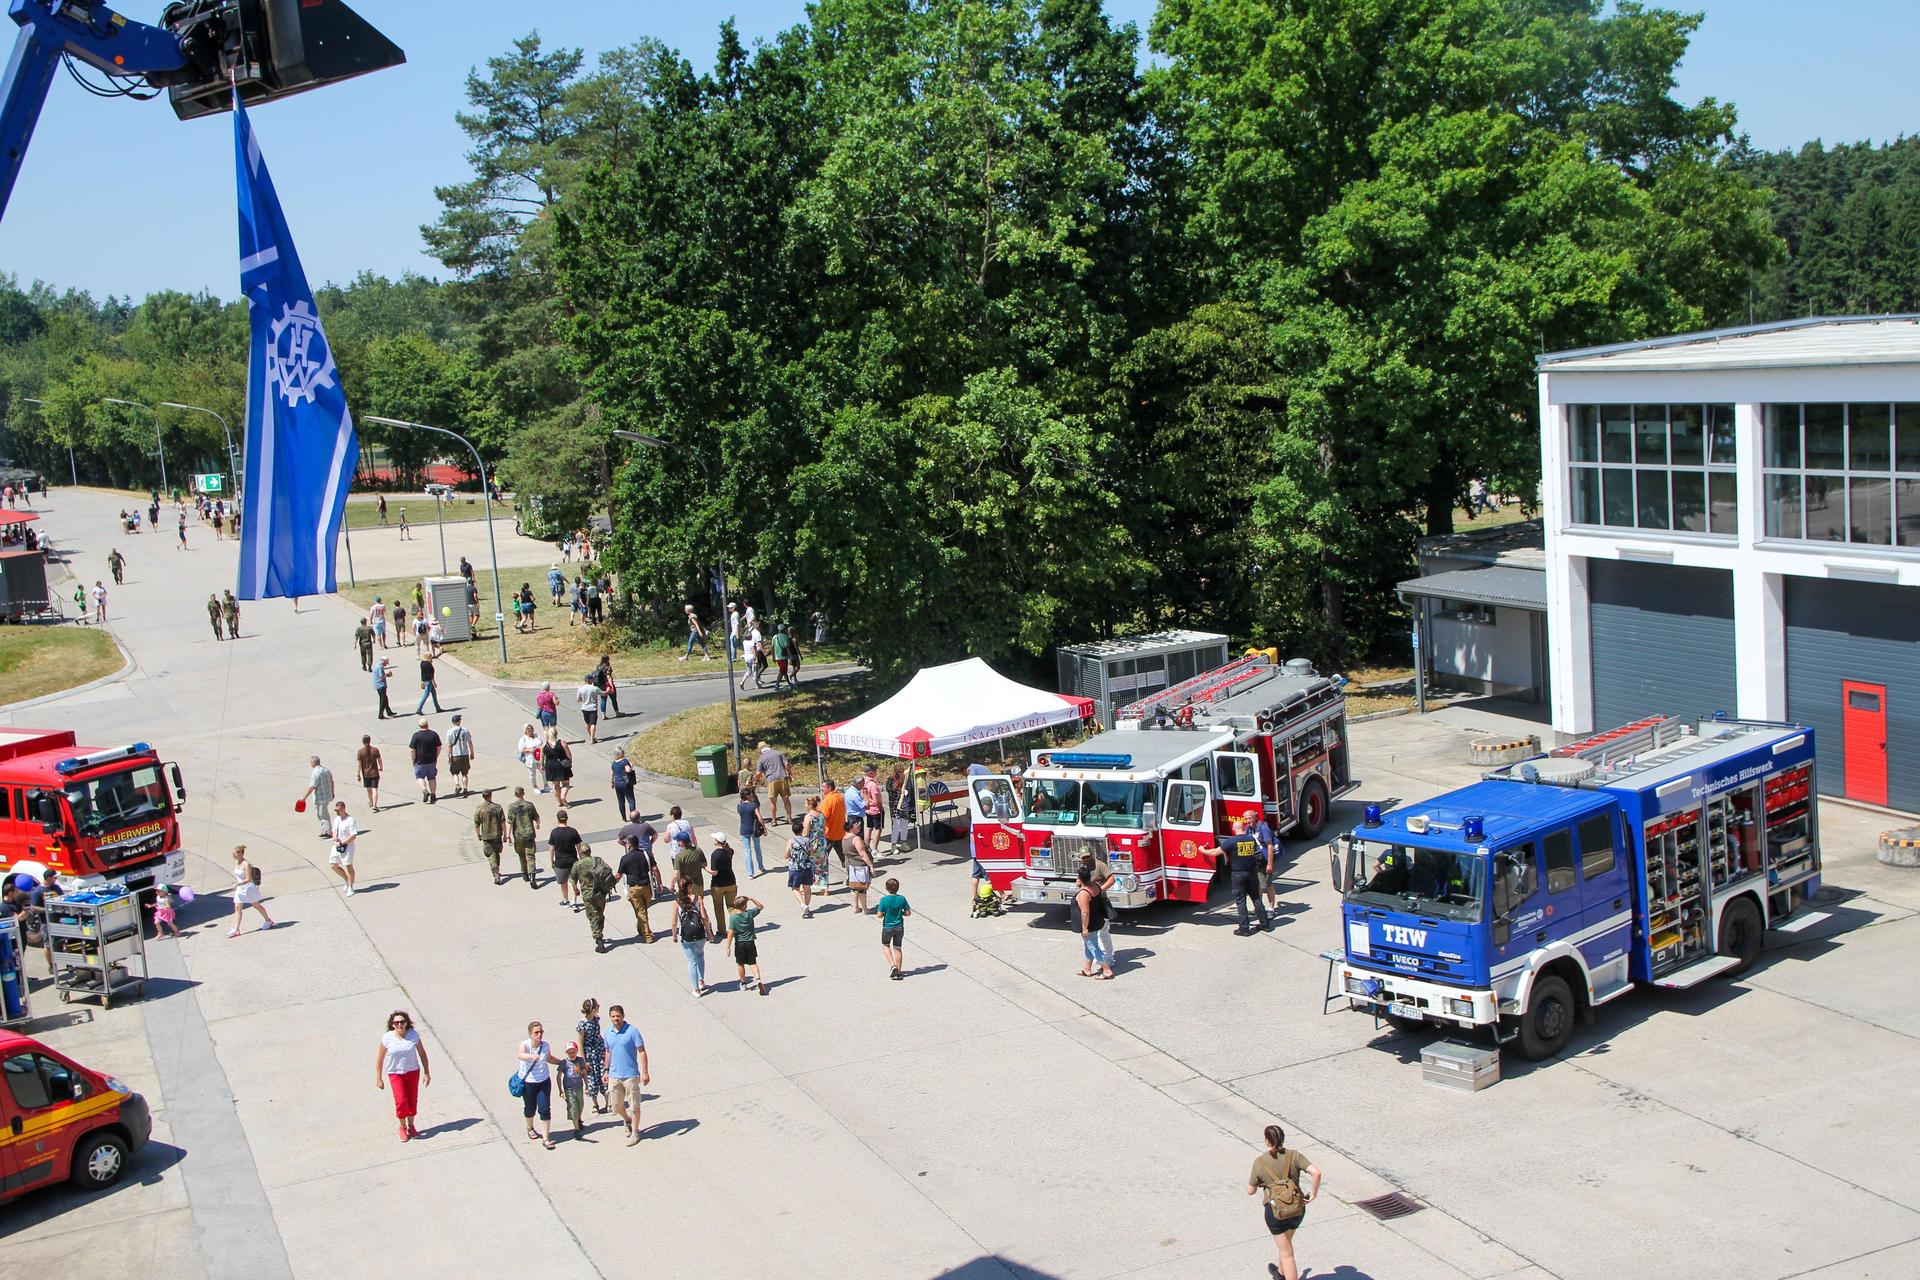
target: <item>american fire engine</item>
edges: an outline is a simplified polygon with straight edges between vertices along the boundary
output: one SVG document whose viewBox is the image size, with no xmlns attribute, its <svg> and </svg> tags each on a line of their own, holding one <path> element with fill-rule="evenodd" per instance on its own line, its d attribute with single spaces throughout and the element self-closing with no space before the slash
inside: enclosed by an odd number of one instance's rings
<svg viewBox="0 0 1920 1280">
<path fill-rule="evenodd" d="M 163 765 L 152 747 L 144 743 L 104 749 L 79 746 L 72 731 L 0 729 L 0 871 L 43 875 L 47 867 L 57 871 L 68 890 L 113 886 L 149 895 L 156 884 L 185 881 L 178 815 L 186 796 L 177 765 Z"/>
<path fill-rule="evenodd" d="M 1204 853 L 1233 816 L 1266 814 L 1277 833 L 1317 834 L 1326 822 L 1332 801 L 1352 788 L 1342 679 L 1320 676 L 1302 659 L 1282 665 L 1255 653 L 1119 710 L 1116 727 L 1068 750 L 1037 750 L 1021 783 L 1000 774 L 970 778 L 973 854 L 996 889 L 1012 891 L 1020 902 L 1069 901 L 1083 854 L 1108 860 L 1116 876 L 1108 895 L 1117 907 L 1140 907 L 1159 900 L 1204 901 L 1218 861 Z"/>
</svg>

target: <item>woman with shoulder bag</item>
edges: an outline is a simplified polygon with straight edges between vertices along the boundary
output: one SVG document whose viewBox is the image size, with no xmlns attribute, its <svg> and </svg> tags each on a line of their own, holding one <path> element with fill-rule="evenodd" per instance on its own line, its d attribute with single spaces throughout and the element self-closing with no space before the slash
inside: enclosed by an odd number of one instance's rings
<svg viewBox="0 0 1920 1280">
<path fill-rule="evenodd" d="M 704 949 L 712 934 L 703 899 L 694 889 L 690 881 L 683 877 L 677 883 L 673 917 L 671 925 L 673 935 L 680 944 L 686 959 L 692 993 L 697 997 L 705 995 L 708 989 L 704 980 Z"/>
<path fill-rule="evenodd" d="M 517 1074 L 528 1138 L 541 1140 L 545 1148 L 552 1149 L 550 1108 L 552 1079 L 551 1067 L 562 1065 L 565 1060 L 554 1053 L 544 1038 L 544 1027 L 538 1020 L 528 1023 L 527 1039 L 522 1042 L 517 1055 L 522 1064 Z M 537 1112 L 544 1132 L 536 1132 L 533 1121 Z"/>
<path fill-rule="evenodd" d="M 1269 1125 L 1264 1131 L 1265 1153 L 1254 1160 L 1247 1188 L 1248 1195 L 1264 1192 L 1264 1219 L 1278 1250 L 1278 1264 L 1269 1264 L 1270 1276 L 1287 1280 L 1299 1280 L 1299 1272 L 1293 1249 L 1293 1233 L 1303 1222 L 1306 1205 L 1316 1198 L 1321 1184 L 1322 1172 L 1298 1153 L 1285 1148 L 1285 1132 L 1279 1125 Z M 1311 1177 L 1311 1187 L 1303 1190 L 1299 1179 L 1303 1173 Z"/>
<path fill-rule="evenodd" d="M 240 935 L 245 909 L 250 906 L 258 912 L 263 922 L 261 929 L 271 929 L 275 927 L 263 904 L 259 873 L 246 857 L 246 845 L 237 845 L 233 852 L 235 888 L 233 894 L 234 913 L 233 926 L 228 935 L 231 939 Z"/>
<path fill-rule="evenodd" d="M 541 755 L 545 778 L 551 787 L 559 805 L 565 806 L 572 781 L 573 755 L 569 746 L 556 728 L 549 728 L 546 732 Z"/>
</svg>

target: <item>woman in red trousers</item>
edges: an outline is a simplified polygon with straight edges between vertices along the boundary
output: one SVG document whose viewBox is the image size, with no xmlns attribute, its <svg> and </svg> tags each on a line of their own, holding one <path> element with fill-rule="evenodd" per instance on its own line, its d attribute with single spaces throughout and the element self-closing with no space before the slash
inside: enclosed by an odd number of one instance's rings
<svg viewBox="0 0 1920 1280">
<path fill-rule="evenodd" d="M 432 1082 L 427 1052 L 407 1012 L 396 1010 L 390 1017 L 387 1031 L 382 1038 L 376 1059 L 376 1087 L 392 1092 L 401 1142 L 419 1136 L 414 1120 L 418 1107 L 419 1088 Z"/>
</svg>

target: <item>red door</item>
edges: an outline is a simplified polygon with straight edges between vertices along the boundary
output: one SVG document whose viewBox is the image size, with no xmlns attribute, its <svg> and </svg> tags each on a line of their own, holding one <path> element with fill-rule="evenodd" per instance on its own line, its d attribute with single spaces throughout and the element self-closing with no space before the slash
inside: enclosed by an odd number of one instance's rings
<svg viewBox="0 0 1920 1280">
<path fill-rule="evenodd" d="M 971 851 L 996 891 L 1005 891 L 1026 871 L 1027 859 L 1020 802 L 1009 777 L 997 774 L 973 777 L 969 790 L 969 805 L 971 813 Z"/>
<path fill-rule="evenodd" d="M 1844 791 L 1848 798 L 1883 806 L 1888 803 L 1887 721 L 1885 685 L 1843 680 Z"/>
</svg>

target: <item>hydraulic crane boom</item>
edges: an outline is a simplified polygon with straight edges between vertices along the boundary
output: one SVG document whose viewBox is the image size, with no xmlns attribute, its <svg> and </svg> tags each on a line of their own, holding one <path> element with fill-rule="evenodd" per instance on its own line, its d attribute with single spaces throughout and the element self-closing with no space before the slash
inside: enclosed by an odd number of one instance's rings
<svg viewBox="0 0 1920 1280">
<path fill-rule="evenodd" d="M 0 106 L 0 217 L 4 214 L 43 105 L 61 59 L 70 55 L 114 77 L 146 77 L 179 70 L 187 65 L 179 38 L 167 30 L 127 20 L 104 5 L 83 0 L 10 0 L 9 15 L 21 28 L 0 89 L 5 93 Z"/>
<path fill-rule="evenodd" d="M 8 0 L 8 14 L 21 28 L 0 86 L 0 217 L 5 211 L 54 76 L 63 59 L 80 61 L 121 83 L 127 96 L 142 97 L 136 90 L 167 91 L 176 114 L 183 119 L 229 110 L 235 91 L 247 104 L 281 97 L 404 62 L 405 54 L 341 0 L 176 0 L 165 8 L 158 26 L 129 20 L 100 0 Z"/>
</svg>

